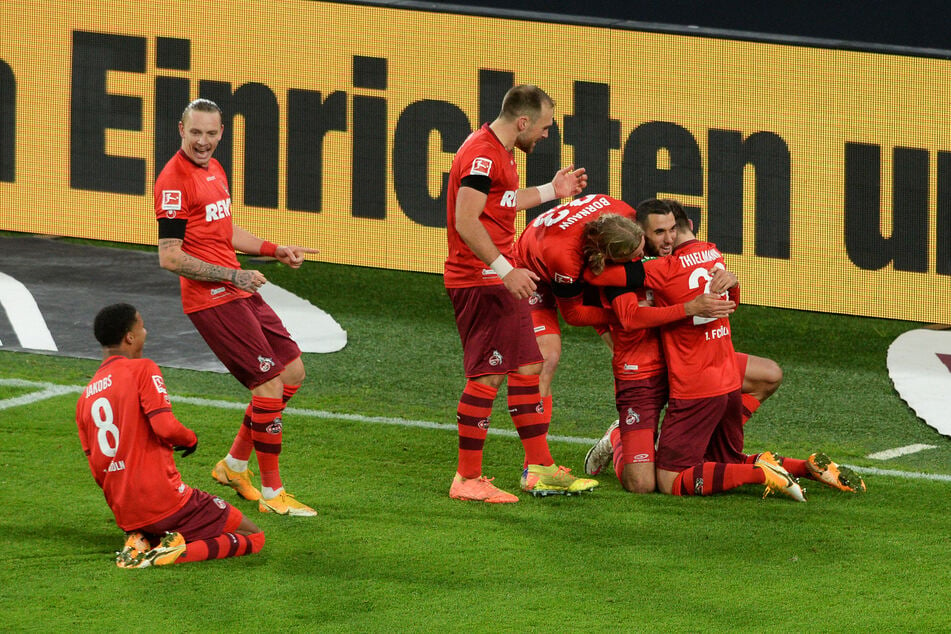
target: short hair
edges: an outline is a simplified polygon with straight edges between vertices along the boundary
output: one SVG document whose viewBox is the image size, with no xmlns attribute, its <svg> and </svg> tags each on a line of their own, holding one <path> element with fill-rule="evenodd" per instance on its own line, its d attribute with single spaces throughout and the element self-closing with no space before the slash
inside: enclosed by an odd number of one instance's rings
<svg viewBox="0 0 951 634">
<path fill-rule="evenodd" d="M 690 222 L 682 205 L 677 201 L 673 199 L 663 199 L 651 198 L 643 201 L 636 206 L 636 215 L 638 223 L 643 227 L 646 227 L 647 217 L 653 214 L 662 215 L 673 214 L 678 228 L 690 229 Z"/>
<path fill-rule="evenodd" d="M 208 112 L 217 112 L 221 117 L 222 113 L 221 109 L 214 101 L 204 98 L 198 98 L 189 103 L 185 108 L 182 113 L 180 121 L 184 122 L 187 116 L 191 111 Z"/>
<path fill-rule="evenodd" d="M 93 328 L 95 337 L 102 346 L 106 347 L 118 345 L 126 334 L 131 331 L 136 322 L 137 308 L 127 303 L 117 303 L 102 308 L 95 317 Z"/>
<path fill-rule="evenodd" d="M 597 275 L 603 271 L 607 262 L 628 260 L 641 244 L 644 233 L 640 225 L 629 218 L 621 215 L 607 213 L 587 223 L 584 228 L 583 235 L 583 252 L 589 268 Z"/>
<path fill-rule="evenodd" d="M 504 96 L 499 118 L 513 120 L 526 114 L 533 122 L 539 117 L 544 104 L 554 108 L 555 102 L 547 93 L 537 86 L 529 84 L 522 84 L 509 89 Z"/>
</svg>

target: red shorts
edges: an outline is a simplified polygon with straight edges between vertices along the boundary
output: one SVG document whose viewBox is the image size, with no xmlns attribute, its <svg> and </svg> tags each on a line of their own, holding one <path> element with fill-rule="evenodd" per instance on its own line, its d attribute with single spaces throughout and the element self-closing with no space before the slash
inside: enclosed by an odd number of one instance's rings
<svg viewBox="0 0 951 634">
<path fill-rule="evenodd" d="M 252 389 L 280 375 L 286 365 L 301 356 L 301 351 L 289 334 L 278 316 L 259 294 L 255 293 L 250 296 L 188 314 L 199 333 L 217 357 L 238 381 L 248 388 Z"/>
<path fill-rule="evenodd" d="M 684 399 L 670 398 L 667 411 L 659 439 L 656 460 L 657 468 L 678 472 L 706 461 L 733 463 L 743 462 L 746 457 L 743 453 L 743 429 L 741 415 L 741 393 L 739 389 L 724 395 L 697 399 Z"/>
<path fill-rule="evenodd" d="M 748 363 L 749 358 L 748 354 L 739 352 L 735 352 L 736 363 L 739 374 L 741 385 L 744 380 Z"/>
<path fill-rule="evenodd" d="M 180 532 L 187 542 L 214 538 L 237 529 L 244 517 L 240 511 L 219 497 L 211 495 L 198 489 L 193 489 L 190 498 L 180 510 L 168 517 L 153 524 L 145 526 L 140 529 L 148 538 L 159 538 L 167 532 Z"/>
<path fill-rule="evenodd" d="M 619 416 L 623 464 L 654 462 L 655 444 L 660 414 L 668 398 L 668 383 L 666 373 L 661 373 L 648 378 L 636 380 L 615 380 L 615 388 L 616 404 Z"/>
<path fill-rule="evenodd" d="M 456 321 L 463 347 L 465 376 L 469 378 L 487 375 L 507 374 L 516 371 L 519 367 L 539 363 L 543 360 L 534 335 L 528 300 L 517 300 L 502 284 L 496 285 L 447 289 L 455 310 Z"/>
<path fill-rule="evenodd" d="M 553 292 L 548 285 L 539 283 L 536 292 L 529 298 L 529 302 L 534 330 L 536 336 L 551 334 L 557 335 L 561 334 L 557 305 Z"/>
</svg>

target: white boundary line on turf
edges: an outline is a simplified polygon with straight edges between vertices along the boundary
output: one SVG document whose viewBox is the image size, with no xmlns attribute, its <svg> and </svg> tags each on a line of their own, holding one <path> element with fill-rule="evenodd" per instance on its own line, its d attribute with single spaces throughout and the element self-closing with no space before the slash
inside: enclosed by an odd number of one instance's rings
<svg viewBox="0 0 951 634">
<path fill-rule="evenodd" d="M 934 449 L 938 446 L 926 444 L 914 444 L 902 447 L 899 447 L 870 454 L 865 457 L 869 459 L 885 460 L 904 455 L 907 455 L 930 449 Z"/>
<path fill-rule="evenodd" d="M 450 431 L 457 431 L 456 425 L 392 417 L 383 417 L 336 413 L 325 411 L 289 407 L 285 410 L 287 414 L 365 423 L 393 425 Z M 81 392 L 85 386 L 69 386 L 15 379 L 0 378 L 0 386 L 40 388 L 40 391 L 8 399 L 0 400 L 0 410 L 32 403 L 61 395 Z M 951 482 L 951 475 L 899 471 L 849 465 L 843 465 L 860 473 L 914 479 Z M 192 405 L 237 410 L 247 409 L 247 403 L 182 396 L 171 399 L 176 403 L 184 403 Z M 566 436 L 550 435 L 549 439 L 558 442 L 588 445 L 595 443 L 597 439 Z M 513 430 L 489 428 L 488 434 L 507 437 L 517 437 L 517 433 Z"/>
</svg>

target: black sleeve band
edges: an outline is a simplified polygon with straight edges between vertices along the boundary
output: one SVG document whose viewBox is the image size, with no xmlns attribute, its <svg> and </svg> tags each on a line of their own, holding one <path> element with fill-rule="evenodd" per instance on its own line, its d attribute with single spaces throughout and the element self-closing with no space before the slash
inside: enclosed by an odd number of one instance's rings
<svg viewBox="0 0 951 634">
<path fill-rule="evenodd" d="M 626 285 L 631 288 L 640 288 L 644 286 L 645 276 L 644 266 L 642 261 L 638 260 L 639 261 L 626 262 L 624 266 L 626 273 Z"/>
<path fill-rule="evenodd" d="M 492 182 L 490 177 L 482 175 L 477 175 L 469 174 L 462 178 L 460 182 L 460 187 L 469 187 L 487 195 L 490 191 Z"/>
<path fill-rule="evenodd" d="M 179 239 L 184 240 L 186 232 L 187 220 L 183 219 L 158 218 L 158 235 L 159 239 Z"/>
<path fill-rule="evenodd" d="M 563 283 L 552 283 L 552 290 L 554 295 L 559 298 L 569 298 L 579 296 L 583 291 L 583 282 L 580 280 L 569 284 Z"/>
<path fill-rule="evenodd" d="M 613 302 L 616 298 L 622 295 L 627 293 L 631 293 L 635 292 L 634 289 L 627 287 L 606 287 L 604 290 L 606 296 L 609 302 Z"/>
</svg>

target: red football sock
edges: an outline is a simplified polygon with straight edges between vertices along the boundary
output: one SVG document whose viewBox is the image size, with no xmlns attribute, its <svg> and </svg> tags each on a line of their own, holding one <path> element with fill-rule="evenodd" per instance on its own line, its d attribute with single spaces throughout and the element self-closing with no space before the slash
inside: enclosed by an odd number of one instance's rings
<svg viewBox="0 0 951 634">
<path fill-rule="evenodd" d="M 621 440 L 621 433 L 619 427 L 612 430 L 610 434 L 611 443 L 613 454 L 613 463 L 616 474 L 619 480 L 621 480 L 624 466 L 623 444 Z"/>
<path fill-rule="evenodd" d="M 283 392 L 282 399 L 285 404 L 294 396 L 301 386 L 299 385 L 290 385 L 284 384 L 283 388 Z"/>
<path fill-rule="evenodd" d="M 699 495 L 705 496 L 723 492 L 744 484 L 765 483 L 765 476 L 761 469 L 757 468 L 750 464 L 704 462 L 700 465 L 686 469 L 679 474 L 674 481 L 671 493 L 678 496 Z"/>
<path fill-rule="evenodd" d="M 511 373 L 508 376 L 508 409 L 525 451 L 525 463 L 547 466 L 554 463 L 547 442 L 547 435 L 550 417 L 546 416 L 539 391 L 539 376 Z"/>
<path fill-rule="evenodd" d="M 252 396 L 252 404 L 251 421 L 253 441 L 261 474 L 262 487 L 266 487 L 276 491 L 283 487 L 279 471 L 279 457 L 282 445 L 282 419 L 281 414 L 284 408 L 284 403 L 282 399 L 257 396 Z"/>
<path fill-rule="evenodd" d="M 246 410 L 242 424 L 234 440 L 229 453 L 233 459 L 245 461 L 249 460 L 253 446 L 253 442 L 251 424 L 251 411 L 252 407 L 250 403 Z"/>
<path fill-rule="evenodd" d="M 175 563 L 184 563 L 232 557 L 238 557 L 259 552 L 265 543 L 265 537 L 263 531 L 249 535 L 242 535 L 234 533 L 225 533 L 212 539 L 198 540 L 187 543 L 185 552 L 177 559 Z"/>
<path fill-rule="evenodd" d="M 742 413 L 742 423 L 745 424 L 761 405 L 761 401 L 760 401 L 750 394 L 744 393 L 741 395 Z"/>
<path fill-rule="evenodd" d="M 470 479 L 482 476 L 482 461 L 484 444 L 490 424 L 493 402 L 497 394 L 498 389 L 468 379 L 457 408 L 458 448 L 458 473 L 464 478 Z"/>
<path fill-rule="evenodd" d="M 806 465 L 808 461 L 804 460 L 786 457 L 781 457 L 779 460 L 780 464 L 792 475 L 797 478 L 802 477 L 809 477 L 810 473 Z"/>
</svg>

